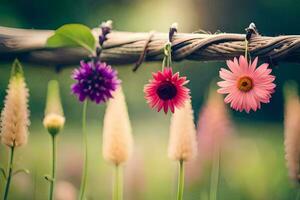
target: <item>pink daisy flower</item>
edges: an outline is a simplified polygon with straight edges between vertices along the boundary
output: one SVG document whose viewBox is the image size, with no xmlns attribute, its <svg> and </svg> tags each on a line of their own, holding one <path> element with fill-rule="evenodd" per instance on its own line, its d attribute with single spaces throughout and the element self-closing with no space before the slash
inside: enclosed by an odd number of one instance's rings
<svg viewBox="0 0 300 200">
<path fill-rule="evenodd" d="M 183 85 L 188 84 L 188 80 L 186 80 L 186 77 L 180 77 L 178 72 L 173 74 L 171 67 L 165 67 L 163 71 L 159 71 L 152 74 L 153 79 L 148 82 L 150 83 L 144 86 L 145 97 L 152 109 L 156 107 L 158 112 L 163 108 L 165 113 L 167 113 L 169 108 L 173 114 L 174 113 L 175 107 L 179 108 L 183 106 L 185 101 L 190 98 L 189 93 L 189 89 Z"/>
<path fill-rule="evenodd" d="M 271 94 L 274 93 L 276 85 L 272 82 L 275 80 L 275 76 L 271 75 L 270 74 L 272 70 L 268 68 L 269 64 L 268 63 L 264 63 L 258 67 L 257 66 L 258 60 L 257 56 L 252 63 L 247 61 L 244 56 L 240 56 L 238 61 L 236 57 L 234 60 L 227 60 L 227 66 L 229 67 L 230 71 L 226 69 L 222 68 L 219 72 L 220 77 L 225 80 L 217 83 L 221 88 L 218 91 L 218 93 L 227 94 L 224 100 L 225 103 L 230 103 L 230 105 L 233 109 L 241 111 L 245 110 L 248 114 L 252 108 L 254 112 L 261 107 L 261 103 L 270 103 Z"/>
</svg>

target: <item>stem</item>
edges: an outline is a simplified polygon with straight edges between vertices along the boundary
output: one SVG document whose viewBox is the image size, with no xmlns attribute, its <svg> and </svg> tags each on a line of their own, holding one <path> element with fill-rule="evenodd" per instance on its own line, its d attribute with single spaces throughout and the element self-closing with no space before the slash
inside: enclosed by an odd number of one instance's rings
<svg viewBox="0 0 300 200">
<path fill-rule="evenodd" d="M 122 169 L 119 164 L 116 164 L 115 169 L 115 175 L 113 194 L 113 200 L 122 200 L 123 198 L 123 184 Z"/>
<path fill-rule="evenodd" d="M 181 200 L 183 199 L 184 185 L 184 162 L 185 161 L 181 160 L 179 162 L 179 169 L 178 184 L 177 199 L 177 200 Z"/>
<path fill-rule="evenodd" d="M 300 200 L 300 188 L 297 188 L 296 197 L 295 199 L 298 200 Z"/>
<path fill-rule="evenodd" d="M 172 60 L 171 56 L 172 58 L 171 53 L 172 53 L 171 50 L 172 52 L 171 47 L 171 43 L 169 42 L 167 42 L 164 47 L 164 56 L 162 64 L 162 72 L 165 66 L 166 67 L 170 67 L 171 65 Z"/>
<path fill-rule="evenodd" d="M 10 148 L 11 152 L 10 155 L 10 159 L 8 165 L 7 181 L 6 183 L 4 195 L 3 200 L 7 200 L 10 186 L 12 175 L 13 166 L 14 150 L 15 147 L 13 146 L 11 147 Z"/>
<path fill-rule="evenodd" d="M 86 116 L 87 104 L 88 100 L 85 100 L 83 107 L 82 120 L 82 128 L 83 136 L 84 154 L 84 163 L 82 175 L 82 179 L 81 183 L 79 199 L 82 200 L 83 200 L 85 196 L 85 192 L 87 179 L 88 163 L 88 145 L 87 143 L 88 141 L 86 129 Z"/>
<path fill-rule="evenodd" d="M 248 42 L 246 38 L 245 41 L 245 58 L 248 62 Z"/>
<path fill-rule="evenodd" d="M 213 158 L 213 164 L 211 174 L 210 194 L 210 200 L 217 200 L 218 187 L 219 181 L 219 177 L 220 169 L 219 171 L 220 165 L 220 152 L 218 147 L 216 147 L 214 151 Z"/>
<path fill-rule="evenodd" d="M 52 172 L 51 177 L 52 179 L 50 183 L 50 189 L 49 200 L 53 200 L 55 198 L 53 197 L 55 185 L 56 171 L 56 137 L 54 134 L 52 137 Z"/>
</svg>

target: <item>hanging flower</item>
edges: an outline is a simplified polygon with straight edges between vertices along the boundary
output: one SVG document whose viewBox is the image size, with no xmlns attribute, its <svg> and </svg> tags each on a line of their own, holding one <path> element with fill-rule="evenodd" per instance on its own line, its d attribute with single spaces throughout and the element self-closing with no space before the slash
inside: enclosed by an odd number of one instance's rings
<svg viewBox="0 0 300 200">
<path fill-rule="evenodd" d="M 145 85 L 144 90 L 147 101 L 152 108 L 156 107 L 158 112 L 163 108 L 165 113 L 167 113 L 169 108 L 173 114 L 174 113 L 175 107 L 179 108 L 183 106 L 186 100 L 190 98 L 189 93 L 189 89 L 183 85 L 188 84 L 188 80 L 186 80 L 186 77 L 180 77 L 178 72 L 173 75 L 172 68 L 166 66 L 163 71 L 158 71 L 157 73 L 153 73 L 153 80 L 149 80 L 149 84 Z"/>
<path fill-rule="evenodd" d="M 72 78 L 78 82 L 72 85 L 72 92 L 78 97 L 79 101 L 83 102 L 87 98 L 97 103 L 98 104 L 106 101 L 110 98 L 112 98 L 112 92 L 115 91 L 120 82 L 120 81 L 117 77 L 117 71 L 113 70 L 111 66 L 103 62 L 93 60 L 88 62 L 82 61 L 80 63 L 80 68 L 73 71 Z"/>
<path fill-rule="evenodd" d="M 247 61 L 244 56 L 240 56 L 238 61 L 236 57 L 234 60 L 227 60 L 227 66 L 229 67 L 230 71 L 226 69 L 222 68 L 219 73 L 220 77 L 225 80 L 217 83 L 222 88 L 218 89 L 218 93 L 224 94 L 228 94 L 225 99 L 224 98 L 225 103 L 230 103 L 230 105 L 233 109 L 241 111 L 245 110 L 248 114 L 252 108 L 253 111 L 255 111 L 261 107 L 261 103 L 270 103 L 271 94 L 274 93 L 276 85 L 272 82 L 275 80 L 275 76 L 271 75 L 270 74 L 272 70 L 268 68 L 269 64 L 268 63 L 264 63 L 258 67 L 257 66 L 258 58 L 256 57 L 252 63 Z"/>
</svg>

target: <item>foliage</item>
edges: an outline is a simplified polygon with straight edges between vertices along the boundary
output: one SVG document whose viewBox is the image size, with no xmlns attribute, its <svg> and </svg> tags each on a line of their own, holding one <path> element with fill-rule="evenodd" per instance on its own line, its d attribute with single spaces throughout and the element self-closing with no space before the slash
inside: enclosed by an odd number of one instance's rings
<svg viewBox="0 0 300 200">
<path fill-rule="evenodd" d="M 93 55 L 95 47 L 96 43 L 95 39 L 92 33 L 90 28 L 84 25 L 78 24 L 66 24 L 57 29 L 54 34 L 49 39 L 48 37 L 47 44 L 45 44 L 49 47 L 73 47 L 80 46 L 92 53 Z"/>
</svg>

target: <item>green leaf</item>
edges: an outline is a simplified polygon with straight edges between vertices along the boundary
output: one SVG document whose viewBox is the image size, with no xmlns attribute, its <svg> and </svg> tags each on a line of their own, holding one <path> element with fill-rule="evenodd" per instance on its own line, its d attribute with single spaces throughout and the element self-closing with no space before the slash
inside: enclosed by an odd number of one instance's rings
<svg viewBox="0 0 300 200">
<path fill-rule="evenodd" d="M 46 45 L 48 47 L 75 47 L 80 46 L 84 48 L 90 52 L 90 53 L 94 53 L 95 49 L 96 41 L 92 33 L 90 28 L 84 25 L 78 24 L 67 24 L 62 26 L 55 31 L 54 35 L 48 38 Z"/>
<path fill-rule="evenodd" d="M 6 179 L 6 175 L 5 171 L 3 167 L 0 167 L 0 172 L 4 179 Z"/>
<path fill-rule="evenodd" d="M 13 176 L 14 176 L 20 173 L 30 174 L 30 171 L 27 169 L 19 169 L 13 172 Z"/>
</svg>

